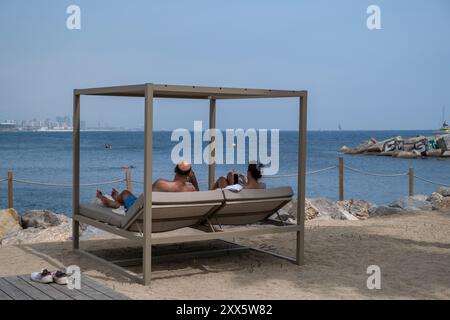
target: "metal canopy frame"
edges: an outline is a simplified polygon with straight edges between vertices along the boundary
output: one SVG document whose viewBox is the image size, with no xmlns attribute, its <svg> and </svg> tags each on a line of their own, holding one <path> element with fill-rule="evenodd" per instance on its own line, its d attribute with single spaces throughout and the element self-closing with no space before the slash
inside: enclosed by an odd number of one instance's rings
<svg viewBox="0 0 450 320">
<path fill-rule="evenodd" d="M 157 84 L 147 83 L 134 85 L 81 89 L 75 89 L 73 96 L 73 208 L 73 249 L 99 261 L 146 285 L 150 285 L 152 265 L 152 245 L 221 239 L 231 239 L 235 237 L 286 232 L 296 232 L 296 256 L 294 262 L 299 265 L 304 264 L 304 224 L 306 157 L 307 111 L 307 91 L 235 88 L 176 85 Z M 209 100 L 209 129 L 216 129 L 216 101 L 222 99 L 273 98 L 299 98 L 299 136 L 298 143 L 297 224 L 293 225 L 264 228 L 246 228 L 239 230 L 177 236 L 152 235 L 152 196 L 153 126 L 153 106 L 154 98 L 195 99 Z M 80 95 L 116 96 L 131 97 L 145 97 L 145 105 L 144 198 L 144 229 L 141 237 L 133 233 L 101 223 L 83 216 L 79 215 L 80 192 Z M 133 240 L 143 246 L 143 279 L 129 271 L 106 261 L 90 253 L 82 251 L 79 247 L 79 222 L 87 223 L 123 237 Z M 208 185 L 211 190 L 215 179 L 215 171 L 214 152 L 210 152 L 211 161 L 208 170 Z M 214 149 L 214 136 L 211 136 L 211 145 Z"/>
</svg>

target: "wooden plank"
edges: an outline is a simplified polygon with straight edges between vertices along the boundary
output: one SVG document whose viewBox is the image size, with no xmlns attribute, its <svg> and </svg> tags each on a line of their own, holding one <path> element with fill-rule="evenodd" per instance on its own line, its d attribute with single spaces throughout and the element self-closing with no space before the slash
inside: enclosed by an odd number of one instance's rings
<svg viewBox="0 0 450 320">
<path fill-rule="evenodd" d="M 144 241 L 143 237 L 139 236 L 132 232 L 121 229 L 93 219 L 88 218 L 84 216 L 78 214 L 74 214 L 72 218 L 77 221 L 88 224 L 95 227 L 103 230 L 117 235 L 128 239 L 137 243 L 143 245 Z"/>
<path fill-rule="evenodd" d="M 154 91 L 154 98 L 175 98 L 198 99 L 208 99 L 209 97 L 226 98 L 279 98 L 298 97 L 307 93 L 303 90 L 282 90 L 264 89 L 242 88 L 220 87 L 191 86 L 187 85 L 178 85 L 156 84 L 147 83 L 147 84 L 106 87 L 78 89 L 74 90 L 74 95 L 101 95 L 139 97 L 145 97 L 145 91 L 148 86 Z"/>
<path fill-rule="evenodd" d="M 103 294 L 109 297 L 113 300 L 129 300 L 129 298 L 122 294 L 117 292 L 110 288 L 102 285 L 97 282 L 91 278 L 86 276 L 81 277 L 82 285 L 87 286 L 88 286 L 93 289 L 98 291 Z"/>
<path fill-rule="evenodd" d="M 2 289 L 0 285 L 0 300 L 0 301 L 11 300 L 12 300 L 12 298 L 4 292 L 1 289 Z"/>
<path fill-rule="evenodd" d="M 90 297 L 94 300 L 113 300 L 112 298 L 92 288 L 84 283 L 83 284 L 83 280 L 80 281 L 82 281 L 81 285 L 81 289 L 77 291 L 81 291 L 84 294 Z M 78 289 L 73 289 L 70 291 L 76 290 Z M 80 278 L 83 279 L 83 276 Z M 69 290 L 71 289 L 66 289 Z"/>
<path fill-rule="evenodd" d="M 344 170 L 343 157 L 339 157 L 339 201 L 344 201 L 344 181 L 343 183 L 344 177 Z"/>
<path fill-rule="evenodd" d="M 245 228 L 241 228 L 237 230 L 218 232 L 207 233 L 197 234 L 191 234 L 171 236 L 155 236 L 152 240 L 152 245 L 161 244 L 166 244 L 188 242 L 203 241 L 207 240 L 224 239 L 232 239 L 235 237 L 247 237 L 260 235 L 281 233 L 290 232 L 299 232 L 303 229 L 301 225 L 288 225 L 290 226 L 276 227 L 257 228 L 253 227 Z"/>
<path fill-rule="evenodd" d="M 39 283 L 31 280 L 29 276 L 30 275 L 20 275 L 22 276 L 17 276 L 21 279 L 30 284 L 30 285 L 43 292 L 55 300 L 72 300 L 74 299 L 58 290 L 47 284 Z"/>
<path fill-rule="evenodd" d="M 20 290 L 2 278 L 0 278 L 0 289 L 4 292 L 14 300 L 32 300 L 32 298 L 25 293 Z"/>
<path fill-rule="evenodd" d="M 297 225 L 300 227 L 296 234 L 296 260 L 298 265 L 304 265 L 304 237 L 305 215 L 306 174 L 307 150 L 307 91 L 300 97 L 299 114 L 299 130 L 298 160 L 297 195 L 298 199 L 297 204 Z"/>
<path fill-rule="evenodd" d="M 80 96 L 74 93 L 73 100 L 73 177 L 72 200 L 72 216 L 73 216 L 79 213 L 80 187 L 80 118 Z M 79 222 L 73 218 L 72 225 L 72 246 L 74 250 L 79 248 Z"/>
<path fill-rule="evenodd" d="M 216 155 L 215 148 L 215 139 L 216 139 L 214 130 L 216 129 L 216 99 L 210 98 L 209 115 L 209 119 L 210 137 L 211 141 L 210 145 L 211 149 L 214 149 L 214 151 L 210 150 L 209 157 L 210 155 L 210 162 L 208 168 L 208 189 L 212 191 L 215 181 L 215 153 Z"/>
<path fill-rule="evenodd" d="M 14 203 L 13 198 L 14 200 L 13 183 L 13 173 L 12 171 L 8 171 L 8 208 L 14 208 Z"/>
<path fill-rule="evenodd" d="M 145 127 L 144 165 L 144 220 L 143 218 L 144 230 L 143 257 L 143 279 L 145 285 L 149 285 L 151 280 L 152 260 L 152 195 L 151 184 L 153 180 L 152 178 L 153 158 L 153 88 L 148 84 L 145 89 L 145 119 L 144 123 Z"/>
<path fill-rule="evenodd" d="M 76 300 L 94 300 L 93 298 L 83 293 L 82 290 L 73 289 L 69 289 L 65 286 L 56 284 L 57 283 L 52 283 L 48 285 L 59 291 L 67 295 L 73 299 Z"/>
<path fill-rule="evenodd" d="M 8 277 L 2 278 L 6 281 L 28 295 L 34 300 L 52 300 L 52 298 L 43 292 L 37 289 L 33 286 L 31 285 L 27 282 L 15 276 L 11 276 L 13 277 Z"/>
</svg>

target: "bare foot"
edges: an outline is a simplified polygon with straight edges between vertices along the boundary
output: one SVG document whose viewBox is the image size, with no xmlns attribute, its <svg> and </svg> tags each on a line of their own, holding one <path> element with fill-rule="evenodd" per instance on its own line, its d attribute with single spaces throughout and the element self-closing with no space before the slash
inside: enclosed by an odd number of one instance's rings
<svg viewBox="0 0 450 320">
<path fill-rule="evenodd" d="M 114 188 L 112 188 L 112 190 L 111 195 L 114 200 L 117 200 L 118 194 L 119 194 L 118 191 Z"/>
</svg>

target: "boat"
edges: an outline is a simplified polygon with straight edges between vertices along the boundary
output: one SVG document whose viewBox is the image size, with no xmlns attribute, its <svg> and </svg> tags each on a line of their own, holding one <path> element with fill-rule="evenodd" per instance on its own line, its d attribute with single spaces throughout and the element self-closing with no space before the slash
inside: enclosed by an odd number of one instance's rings
<svg viewBox="0 0 450 320">
<path fill-rule="evenodd" d="M 443 123 L 440 129 L 433 131 L 436 133 L 450 133 L 450 126 L 445 119 L 445 106 L 443 107 L 442 122 Z"/>
</svg>

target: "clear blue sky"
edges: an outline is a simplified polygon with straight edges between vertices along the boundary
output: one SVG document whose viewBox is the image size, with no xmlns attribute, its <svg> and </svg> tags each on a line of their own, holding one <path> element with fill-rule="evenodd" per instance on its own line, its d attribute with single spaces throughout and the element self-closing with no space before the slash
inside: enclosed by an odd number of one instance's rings
<svg viewBox="0 0 450 320">
<path fill-rule="evenodd" d="M 54 117 L 72 113 L 72 89 L 77 88 L 151 82 L 158 83 L 207 85 L 286 89 L 306 89 L 310 91 L 309 129 L 336 129 L 340 121 L 344 129 L 424 129 L 437 127 L 441 119 L 442 105 L 447 104 L 447 118 L 450 118 L 450 0 L 409 1 L 405 0 L 283 1 L 240 0 L 217 1 L 176 1 L 0 0 L 0 120 Z M 244 127 L 297 129 L 296 101 L 252 101 L 219 102 L 219 125 L 223 128 Z M 142 125 L 143 101 L 139 99 L 107 98 L 83 98 L 82 118 L 92 125 L 98 123 L 131 127 Z M 155 127 L 159 129 L 182 127 L 192 128 L 192 120 L 207 120 L 207 102 L 167 100 L 156 103 Z M 71 3 L 81 6 L 81 30 L 68 31 L 66 27 L 66 9 Z M 366 9 L 371 3 L 381 7 L 382 30 L 368 30 L 366 26 Z"/>
</svg>

